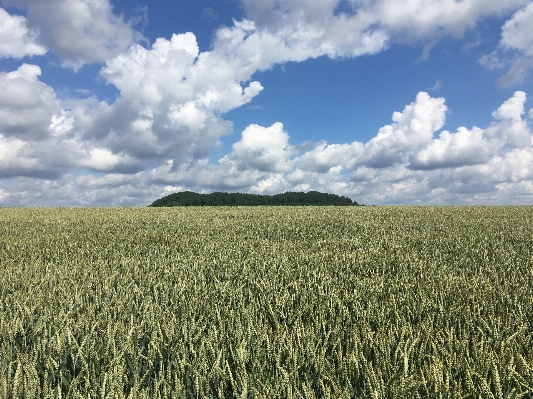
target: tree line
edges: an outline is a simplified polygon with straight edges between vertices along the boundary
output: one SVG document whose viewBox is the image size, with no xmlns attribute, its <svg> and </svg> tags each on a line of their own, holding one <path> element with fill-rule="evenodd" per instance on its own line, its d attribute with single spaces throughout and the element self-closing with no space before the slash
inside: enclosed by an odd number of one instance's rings
<svg viewBox="0 0 533 399">
<path fill-rule="evenodd" d="M 319 206 L 323 205 L 338 206 L 355 206 L 360 205 L 355 201 L 353 201 L 348 197 L 314 191 L 304 192 L 287 192 L 280 194 L 268 195 L 237 193 L 216 192 L 209 194 L 201 194 L 189 191 L 185 191 L 168 195 L 153 202 L 150 206 L 155 207 L 190 206 L 297 206 L 308 205 Z"/>
</svg>

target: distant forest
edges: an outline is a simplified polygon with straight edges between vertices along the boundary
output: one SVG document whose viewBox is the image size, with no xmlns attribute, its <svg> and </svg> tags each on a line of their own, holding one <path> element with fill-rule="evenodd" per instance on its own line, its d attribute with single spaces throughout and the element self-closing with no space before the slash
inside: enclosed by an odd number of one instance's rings
<svg viewBox="0 0 533 399">
<path fill-rule="evenodd" d="M 168 195 L 153 202 L 150 206 L 155 207 L 190 206 L 300 206 L 304 205 L 323 206 L 327 205 L 334 206 L 356 206 L 360 204 L 347 197 L 313 191 L 307 192 L 288 192 L 280 194 L 272 195 L 215 192 L 210 194 L 201 194 L 188 191 L 184 191 Z"/>
</svg>

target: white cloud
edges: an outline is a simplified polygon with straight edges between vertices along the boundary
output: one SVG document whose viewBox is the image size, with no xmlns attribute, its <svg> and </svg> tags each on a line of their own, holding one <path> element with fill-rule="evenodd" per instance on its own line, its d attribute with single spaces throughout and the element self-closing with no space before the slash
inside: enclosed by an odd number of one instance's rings
<svg viewBox="0 0 533 399">
<path fill-rule="evenodd" d="M 193 102 L 188 102 L 182 106 L 172 105 L 170 107 L 170 111 L 168 115 L 170 120 L 173 124 L 186 126 L 188 128 L 193 131 L 199 131 L 205 127 L 205 122 L 207 115 L 205 112 L 198 109 Z"/>
<path fill-rule="evenodd" d="M 333 168 L 340 166 L 346 169 L 351 169 L 356 162 L 361 158 L 364 150 L 364 145 L 356 141 L 350 144 L 328 144 L 324 141 L 321 141 L 311 150 L 303 154 L 296 159 L 297 164 L 302 170 L 306 171 L 324 173 Z"/>
<path fill-rule="evenodd" d="M 38 32 L 34 29 L 28 29 L 26 18 L 22 16 L 11 15 L 2 8 L 0 8 L 0 58 L 21 58 L 25 56 L 42 55 L 46 53 L 47 49 L 38 43 Z"/>
<path fill-rule="evenodd" d="M 493 154 L 493 150 L 494 144 L 483 141 L 483 130 L 475 127 L 471 131 L 464 127 L 460 127 L 456 133 L 451 133 L 447 131 L 441 132 L 439 138 L 434 140 L 430 145 L 416 153 L 412 154 L 409 159 L 411 169 L 435 169 L 455 167 L 480 164 L 488 161 Z"/>
<path fill-rule="evenodd" d="M 526 100 L 526 92 L 518 91 L 514 93 L 513 97 L 505 101 L 497 110 L 492 113 L 492 116 L 497 120 L 501 120 L 508 119 L 517 120 L 521 119 L 521 116 L 525 113 L 524 104 Z"/>
<path fill-rule="evenodd" d="M 394 41 L 432 41 L 444 34 L 461 35 L 484 16 L 515 9 L 527 2 L 519 0 L 506 2 L 471 0 L 412 1 L 399 6 L 391 0 L 353 2 L 353 12 L 338 13 L 336 0 L 310 2 L 301 0 L 287 1 L 244 2 L 252 20 L 244 20 L 216 31 L 212 50 L 200 53 L 194 34 L 186 33 L 158 39 L 148 48 L 133 43 L 135 34 L 130 25 L 114 14 L 108 1 L 54 0 L 58 13 L 39 12 L 42 2 L 25 0 L 29 25 L 41 28 L 43 42 L 74 67 L 87 62 L 106 61 L 100 75 L 121 92 L 113 104 L 90 98 L 73 101 L 67 112 L 62 108 L 53 89 L 39 80 L 40 67 L 25 64 L 15 71 L 0 74 L 1 93 L 9 93 L 0 104 L 0 176 L 19 178 L 7 187 L 0 184 L 4 204 L 53 204 L 54 196 L 72 204 L 143 204 L 168 193 L 165 186 L 200 191 L 219 190 L 273 193 L 288 190 L 314 189 L 348 195 L 363 203 L 465 203 L 515 200 L 508 187 L 521 187 L 520 201 L 527 199 L 527 182 L 531 180 L 531 132 L 524 118 L 525 93 L 517 92 L 492 114 L 495 120 L 484 129 L 460 127 L 456 132 L 443 131 L 435 138 L 444 125 L 447 108 L 443 98 L 433 98 L 423 91 L 400 112 L 393 112 L 392 123 L 381 128 L 370 142 L 334 143 L 320 142 L 309 148 L 289 144 L 290 138 L 280 122 L 267 127 L 252 124 L 245 129 L 231 151 L 215 164 L 208 163 L 211 152 L 220 142 L 221 136 L 233 133 L 232 123 L 223 119 L 224 113 L 250 102 L 264 87 L 252 79 L 255 73 L 279 63 L 304 60 L 321 56 L 338 57 L 377 53 Z M 81 30 L 79 47 L 74 48 L 74 34 L 59 40 L 73 22 Z M 107 173 L 103 177 L 68 175 L 75 168 Z M 514 49 L 525 53 L 527 38 L 513 43 Z"/>
<path fill-rule="evenodd" d="M 52 0 L 44 2 L 40 0 L 6 0 L 3 2 L 18 7 L 25 7 L 27 14 L 27 22 L 30 28 L 39 29 L 41 42 L 48 47 L 61 58 L 66 66 L 77 69 L 86 63 L 95 62 L 102 62 L 122 52 L 140 37 L 123 18 L 114 14 L 109 0 Z"/>
<path fill-rule="evenodd" d="M 221 162 L 229 162 L 233 163 L 241 170 L 255 169 L 262 172 L 275 172 L 288 171 L 292 168 L 288 160 L 295 154 L 295 150 L 288 144 L 289 136 L 283 129 L 283 125 L 278 122 L 267 128 L 255 124 L 247 127 L 242 133 L 241 140 L 233 144 L 233 151 L 221 159 Z"/>
<path fill-rule="evenodd" d="M 263 193 L 267 193 L 270 187 L 275 187 L 275 192 L 279 191 L 279 187 L 283 180 L 283 173 L 278 173 L 276 174 L 271 174 L 268 178 L 258 181 L 257 185 L 251 187 L 250 191 L 253 192 Z"/>
<path fill-rule="evenodd" d="M 528 202 L 533 195 L 533 181 L 521 181 L 517 183 L 501 183 L 496 186 L 501 197 L 505 198 L 509 202 L 518 198 L 523 198 L 524 201 Z"/>
<path fill-rule="evenodd" d="M 283 32 L 286 38 L 285 43 L 297 36 L 300 43 L 304 43 L 309 53 L 314 49 L 330 56 L 373 54 L 385 48 L 389 40 L 402 42 L 409 41 L 430 41 L 440 36 L 448 34 L 457 37 L 463 35 L 465 31 L 474 27 L 480 19 L 487 16 L 515 10 L 526 4 L 528 0 L 489 1 L 477 0 L 438 0 L 434 1 L 418 0 L 403 2 L 395 0 L 362 0 L 347 2 L 343 12 L 338 12 L 340 2 L 336 0 L 319 1 L 291 0 L 265 0 L 260 2 L 253 0 L 243 0 L 249 17 L 257 23 L 261 31 Z"/>
<path fill-rule="evenodd" d="M 526 4 L 528 0 L 510 0 L 503 2 L 499 1 L 467 0 L 460 1 L 452 0 L 439 0 L 435 1 L 417 0 L 406 2 L 400 2 L 393 0 L 379 0 L 375 2 L 363 2 L 369 4 L 373 12 L 381 23 L 399 33 L 403 33 L 407 38 L 420 38 L 450 34 L 456 37 L 463 35 L 466 30 L 473 28 L 480 19 L 487 16 L 501 13 L 515 9 L 521 5 Z"/>
<path fill-rule="evenodd" d="M 515 183 L 523 181 L 531 181 L 533 178 L 533 152 L 530 145 L 530 148 L 514 149 L 506 153 L 503 158 L 495 157 L 493 162 L 489 165 L 493 167 L 492 171 L 495 175 L 496 179 L 503 182 L 510 182 Z"/>
<path fill-rule="evenodd" d="M 419 92 L 416 101 L 406 106 L 402 112 L 394 112 L 392 119 L 394 123 L 383 127 L 379 130 L 377 135 L 366 144 L 362 160 L 365 165 L 374 168 L 390 167 L 394 164 L 406 161 L 410 153 L 423 148 L 431 142 L 434 133 L 444 125 L 447 108 L 444 104 L 444 98 L 432 98 L 425 92 Z"/>
<path fill-rule="evenodd" d="M 256 184 L 260 180 L 269 177 L 271 173 L 265 172 L 261 172 L 255 169 L 243 170 L 239 170 L 235 164 L 231 162 L 222 162 L 217 165 L 208 164 L 205 162 L 192 163 L 188 165 L 182 165 L 175 167 L 172 161 L 170 161 L 152 170 L 146 174 L 146 180 L 152 183 L 170 185 L 179 185 L 199 192 L 203 192 L 207 190 L 220 191 L 248 191 L 252 185 Z"/>
<path fill-rule="evenodd" d="M 500 121 L 491 123 L 483 133 L 484 138 L 495 139 L 502 145 L 504 151 L 510 150 L 516 148 L 523 148 L 531 145 L 531 134 L 526 121 L 521 118 L 525 113 L 524 104 L 526 100 L 526 93 L 517 90 L 512 97 L 506 101 L 492 114 L 494 118 Z"/>
<path fill-rule="evenodd" d="M 98 108 L 84 109 L 86 123 L 85 130 L 87 137 L 96 137 L 115 153 L 124 151 L 141 162 L 159 162 L 172 158 L 176 167 L 180 164 L 209 157 L 212 147 L 217 145 L 221 136 L 232 132 L 232 124 L 221 117 L 223 113 L 247 103 L 263 89 L 260 83 L 253 81 L 243 88 L 240 82 L 249 80 L 252 72 L 243 75 L 241 61 L 234 53 L 227 54 L 216 49 L 210 52 L 200 53 L 193 33 L 173 35 L 170 41 L 159 37 L 149 50 L 139 45 L 134 45 L 126 52 L 108 61 L 100 74 L 120 90 L 120 98 L 107 109 Z"/>
<path fill-rule="evenodd" d="M 36 167 L 36 162 L 29 159 L 19 159 L 18 155 L 23 151 L 25 143 L 24 141 L 12 138 L 7 138 L 3 136 L 0 136 L 0 176 L 4 177 L 8 177 L 22 175 L 25 169 Z"/>
<path fill-rule="evenodd" d="M 515 13 L 512 18 L 505 23 L 502 28 L 501 42 L 500 43 L 502 47 L 506 48 L 519 50 L 530 56 L 533 56 L 533 29 L 531 29 L 533 22 L 533 2 L 531 2 L 526 6 Z"/>
<path fill-rule="evenodd" d="M 442 131 L 437 138 L 432 137 L 444 124 L 446 108 L 443 98 L 433 98 L 422 91 L 403 111 L 393 113 L 393 123 L 380 129 L 375 137 L 367 143 L 336 144 L 320 143 L 302 153 L 289 144 L 289 137 L 280 122 L 268 127 L 251 125 L 242 132 L 241 139 L 234 144 L 231 152 L 220 159 L 219 164 L 209 164 L 204 160 L 177 164 L 171 160 L 151 170 L 120 174 L 120 168 L 128 168 L 136 161 L 126 153 L 113 152 L 107 148 L 84 144 L 67 128 L 69 140 L 54 141 L 53 137 L 37 147 L 33 143 L 12 137 L 0 138 L 0 170 L 3 176 L 38 176 L 40 180 L 20 177 L 8 186 L 0 186 L 4 193 L 0 203 L 5 205 L 54 204 L 86 205 L 90 204 L 139 205 L 146 204 L 174 190 L 259 192 L 270 194 L 290 190 L 317 190 L 346 195 L 366 204 L 419 203 L 428 204 L 533 203 L 531 188 L 533 177 L 533 135 L 523 118 L 526 95 L 519 91 L 492 113 L 495 119 L 486 129 L 460 127 L 456 132 Z M 82 167 L 111 172 L 101 177 L 83 175 L 75 178 L 67 174 L 55 179 L 53 172 L 58 168 L 67 168 Z M 70 115 L 64 112 L 56 118 L 68 127 Z M 58 150 L 54 147 L 55 159 L 51 152 L 52 145 L 64 145 Z M 58 153 L 75 155 L 71 157 L 57 157 Z M 38 175 L 37 170 L 48 171 Z"/>
<path fill-rule="evenodd" d="M 219 35 L 217 44 L 222 48 L 224 42 L 236 50 L 236 54 L 247 55 L 248 65 L 260 70 L 269 68 L 272 64 L 290 61 L 300 61 L 325 55 L 333 58 L 378 53 L 393 43 L 423 43 L 424 51 L 419 60 L 423 61 L 429 58 L 431 49 L 442 36 L 462 37 L 468 29 L 472 29 L 484 18 L 517 10 L 520 6 L 527 6 L 519 12 L 504 26 L 501 47 L 517 49 L 529 55 L 531 43 L 530 15 L 533 8 L 529 0 L 488 1 L 482 0 L 433 0 L 416 0 L 405 2 L 394 0 L 361 0 L 344 2 L 343 11 L 339 12 L 340 2 L 336 0 L 318 1 L 292 0 L 243 0 L 250 20 L 243 22 L 242 33 L 235 28 L 227 28 L 224 35 Z M 500 80 L 500 84 L 508 85 L 523 79 L 533 64 L 530 56 L 518 58 L 507 75 Z M 500 68 L 506 63 L 494 52 L 480 58 L 479 63 L 490 68 Z"/>
<path fill-rule="evenodd" d="M 17 70 L 8 73 L 0 72 L 0 91 L 6 95 L 0 96 L 0 177 L 26 176 L 44 178 L 56 178 L 73 168 L 86 168 L 97 171 L 133 170 L 136 166 L 130 156 L 119 152 L 113 153 L 110 149 L 98 147 L 98 143 L 84 140 L 83 129 L 79 128 L 83 121 L 83 115 L 79 109 L 74 112 L 64 111 L 52 88 L 39 80 L 41 71 L 39 66 L 23 63 Z"/>
<path fill-rule="evenodd" d="M 286 19 L 287 24 L 282 26 L 261 26 L 250 20 L 235 22 L 235 26 L 219 30 L 215 38 L 212 60 L 222 61 L 217 72 L 218 76 L 222 76 L 232 69 L 237 68 L 241 71 L 240 80 L 246 80 L 244 76 L 251 76 L 255 71 L 268 69 L 274 64 L 293 61 L 301 61 L 326 55 L 330 57 L 353 56 L 358 56 L 366 54 L 375 54 L 387 47 L 388 37 L 384 32 L 369 25 L 362 24 L 353 24 L 342 18 L 338 22 L 336 17 L 330 16 L 335 19 L 335 24 L 325 25 L 299 23 L 298 21 Z"/>
<path fill-rule="evenodd" d="M 461 47 L 461 51 L 466 52 L 468 52 L 472 50 L 473 49 L 477 48 L 483 44 L 484 42 L 484 40 L 480 39 L 480 38 L 472 42 L 466 44 Z"/>
<path fill-rule="evenodd" d="M 525 194 L 515 197 L 502 190 L 502 184 L 523 182 L 526 186 L 533 177 L 533 152 L 531 132 L 521 117 L 523 104 L 526 99 L 524 93 L 518 92 L 494 112 L 496 120 L 485 129 L 460 127 L 454 134 L 444 130 L 436 139 L 432 135 L 444 126 L 446 107 L 442 98 L 433 98 L 421 91 L 413 103 L 406 106 L 403 111 L 393 113 L 393 124 L 383 127 L 374 138 L 365 144 L 356 141 L 350 144 L 328 144 L 323 141 L 310 150 L 290 158 L 279 155 L 279 163 L 292 166 L 290 170 L 258 173 L 257 166 L 250 163 L 250 147 L 242 146 L 248 151 L 232 151 L 233 168 L 228 161 L 215 165 L 193 167 L 182 174 L 178 171 L 173 177 L 174 181 L 186 186 L 184 175 L 195 175 L 195 185 L 217 189 L 222 186 L 216 180 L 241 177 L 240 184 L 248 184 L 246 188 L 232 187 L 243 191 L 273 193 L 288 190 L 320 190 L 350 196 L 362 203 L 431 203 L 435 204 L 458 203 L 532 203 L 533 199 Z M 240 156 L 244 157 L 246 169 L 240 170 L 236 166 Z M 288 140 L 287 135 L 274 147 L 279 151 Z M 259 132 L 270 128 L 251 126 L 252 130 Z M 252 145 L 263 148 L 262 144 L 254 140 Z"/>
<path fill-rule="evenodd" d="M 53 89 L 38 80 L 41 70 L 39 66 L 28 64 L 22 64 L 17 70 L 9 73 L 0 72 L 0 113 L 0 134 L 7 137 L 14 136 L 20 139 L 26 139 L 30 138 L 35 140 L 47 138 L 50 133 L 48 129 L 53 115 L 60 113 L 61 108 Z"/>
<path fill-rule="evenodd" d="M 533 2 L 528 1 L 523 8 L 515 12 L 511 18 L 503 25 L 499 46 L 499 50 L 493 52 L 480 58 L 479 63 L 490 69 L 501 68 L 507 64 L 511 64 L 509 69 L 497 82 L 502 86 L 510 86 L 522 82 L 528 75 L 533 67 L 533 30 L 530 28 L 533 23 Z M 507 56 L 498 56 L 498 51 Z"/>
<path fill-rule="evenodd" d="M 66 174 L 55 180 L 36 179 L 27 177 L 19 177 L 6 191 L 7 195 L 1 201 L 2 205 L 17 206 L 29 206 L 37 204 L 44 206 L 107 206 L 111 204 L 119 206 L 127 206 L 144 204 L 147 200 L 150 202 L 164 195 L 165 191 L 160 188 L 154 189 L 153 185 L 145 185 L 139 177 L 134 175 L 110 175 L 98 178 L 90 176 L 82 176 L 76 177 L 71 174 Z"/>
<path fill-rule="evenodd" d="M 99 171 L 109 171 L 115 168 L 120 165 L 126 165 L 134 162 L 127 155 L 119 154 L 121 155 L 114 154 L 107 149 L 103 148 L 92 148 L 88 153 L 85 159 L 81 159 L 78 163 L 78 166 Z"/>
</svg>

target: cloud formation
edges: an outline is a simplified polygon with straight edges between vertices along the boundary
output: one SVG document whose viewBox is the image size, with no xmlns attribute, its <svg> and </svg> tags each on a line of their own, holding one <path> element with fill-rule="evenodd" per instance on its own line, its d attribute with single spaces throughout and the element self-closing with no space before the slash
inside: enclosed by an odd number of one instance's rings
<svg viewBox="0 0 533 399">
<path fill-rule="evenodd" d="M 23 64 L 16 70 L 8 73 L 0 72 L 0 90 L 4 95 L 0 97 L 0 177 L 24 176 L 42 178 L 57 178 L 72 168 L 82 167 L 95 171 L 112 171 L 131 166 L 131 158 L 122 153 L 112 154 L 108 149 L 98 147 L 98 143 L 87 141 L 81 136 L 82 132 L 73 130 L 75 114 L 64 110 L 53 89 L 39 80 L 41 69 L 37 65 Z"/>
<path fill-rule="evenodd" d="M 253 124 L 248 126 L 242 133 L 241 140 L 233 144 L 232 152 L 221 159 L 220 162 L 229 162 L 236 166 L 238 170 L 247 170 L 254 169 L 261 172 L 285 172 L 290 170 L 291 166 L 288 160 L 297 152 L 288 144 L 289 136 L 283 129 L 283 125 L 278 122 L 269 127 L 265 127 Z"/>
<path fill-rule="evenodd" d="M 86 63 L 97 62 L 102 62 L 124 51 L 134 42 L 140 39 L 140 34 L 135 31 L 129 22 L 124 21 L 123 17 L 115 15 L 109 0 L 51 0 L 44 2 L 40 0 L 3 0 L 6 4 L 25 9 L 27 16 L 27 25 L 31 28 L 39 31 L 39 38 L 42 43 L 49 48 L 62 59 L 64 65 L 77 70 Z"/>
<path fill-rule="evenodd" d="M 498 81 L 499 84 L 505 87 L 520 83 L 528 76 L 533 66 L 533 33 L 531 27 L 533 23 L 533 2 L 529 1 L 524 7 L 515 12 L 511 18 L 503 25 L 502 29 L 501 38 L 498 49 L 491 53 L 480 58 L 480 64 L 490 69 L 503 68 L 507 64 L 511 64 L 508 70 Z"/>
<path fill-rule="evenodd" d="M 38 65 L 23 64 L 17 70 L 9 73 L 0 72 L 0 90 L 2 94 L 0 98 L 0 126 L 2 126 L 2 134 L 8 137 L 15 136 L 20 139 L 40 140 L 45 138 L 49 135 L 48 131 L 41 129 L 51 123 L 52 116 L 60 113 L 60 106 L 53 89 L 38 80 L 41 70 Z"/>
<path fill-rule="evenodd" d="M 139 45 L 134 45 L 126 52 L 108 61 L 100 73 L 107 81 L 119 89 L 120 97 L 110 106 L 99 104 L 95 107 L 85 106 L 73 111 L 84 115 L 83 125 L 78 126 L 86 139 L 97 140 L 114 152 L 124 151 L 144 165 L 172 159 L 175 165 L 208 158 L 212 147 L 218 145 L 221 136 L 232 133 L 232 124 L 221 117 L 223 113 L 250 102 L 263 88 L 259 82 L 252 81 L 243 87 L 240 82 L 248 80 L 251 75 L 242 76 L 242 71 L 236 66 L 230 67 L 227 54 L 214 51 L 200 53 L 193 33 L 174 35 L 170 40 L 158 38 L 149 50 Z"/>
<path fill-rule="evenodd" d="M 530 3 L 522 9 L 516 12 L 511 19 L 506 22 L 502 28 L 501 45 L 505 48 L 519 50 L 529 56 L 533 56 L 533 33 L 531 29 L 531 24 L 533 21 L 533 3 Z"/>
<path fill-rule="evenodd" d="M 513 10 L 526 4 L 528 0 L 489 1 L 477 0 L 440 0 L 432 1 L 418 0 L 406 2 L 399 2 L 395 0 L 356 0 L 340 1 L 336 0 L 316 1 L 294 0 L 265 0 L 260 2 L 253 0 L 243 0 L 250 19 L 255 21 L 260 30 L 272 32 L 283 32 L 287 42 L 297 37 L 296 42 L 305 43 L 305 48 L 321 52 L 330 56 L 353 56 L 365 53 L 375 53 L 386 47 L 388 41 L 402 42 L 423 41 L 433 40 L 444 35 L 460 36 L 476 25 L 481 18 Z"/>
<path fill-rule="evenodd" d="M 374 204 L 403 203 L 516 203 L 533 201 L 533 160 L 532 135 L 525 112 L 526 93 L 518 91 L 491 114 L 494 119 L 487 127 L 460 127 L 454 132 L 444 130 L 447 109 L 445 99 L 420 92 L 412 102 L 392 114 L 392 122 L 378 130 L 369 142 L 293 144 L 281 121 L 268 126 L 249 124 L 228 152 L 217 161 L 211 159 L 212 150 L 220 145 L 222 136 L 233 134 L 233 124 L 224 118 L 225 113 L 251 102 L 264 88 L 253 75 L 280 63 L 301 61 L 326 55 L 333 58 L 376 54 L 394 42 L 432 41 L 443 35 L 460 36 L 483 17 L 522 7 L 502 28 L 501 49 L 516 51 L 526 65 L 531 56 L 531 33 L 527 30 L 533 6 L 526 1 L 437 0 L 402 3 L 392 0 L 340 2 L 336 0 L 316 1 L 290 0 L 243 1 L 249 17 L 216 31 L 211 51 L 200 52 L 194 33 L 175 34 L 145 46 L 138 43 L 138 34 L 123 17 L 115 15 L 108 0 L 53 0 L 54 7 L 36 0 L 22 0 L 15 5 L 25 7 L 28 18 L 8 16 L 6 20 L 13 26 L 9 42 L 20 44 L 20 50 L 2 49 L 7 56 L 15 58 L 46 51 L 37 38 L 74 70 L 91 61 L 104 63 L 99 76 L 120 91 L 113 104 L 92 97 L 70 101 L 70 107 L 64 106 L 54 89 L 40 80 L 40 66 L 24 63 L 16 70 L 0 73 L 0 140 L 0 178 L 17 178 L 0 182 L 0 205 L 144 205 L 173 190 L 234 191 L 273 193 L 289 190 L 320 190 L 349 196 L 360 202 Z M 496 54 L 486 59 L 486 65 L 495 65 Z"/>
<path fill-rule="evenodd" d="M 46 141 L 39 146 L 41 153 L 27 141 L 6 137 L 0 138 L 0 169 L 4 175 L 23 175 L 7 188 L 2 186 L 1 204 L 22 204 L 59 205 L 57 198 L 69 205 L 107 204 L 124 205 L 142 205 L 175 190 L 216 191 L 239 191 L 263 193 L 274 193 L 290 190 L 317 190 L 346 195 L 366 204 L 418 203 L 431 204 L 519 203 L 530 202 L 533 198 L 533 135 L 524 116 L 525 93 L 517 92 L 493 112 L 494 120 L 485 129 L 460 127 L 456 132 L 442 131 L 435 137 L 445 122 L 446 105 L 444 98 L 433 98 L 421 91 L 414 101 L 392 115 L 392 123 L 381 128 L 368 143 L 330 144 L 322 142 L 307 150 L 291 144 L 289 136 L 280 122 L 268 127 L 249 125 L 229 153 L 212 165 L 206 159 L 177 164 L 171 160 L 149 170 L 141 170 L 134 173 L 112 170 L 118 165 L 136 161 L 126 154 L 115 154 L 105 148 L 89 148 L 74 136 L 62 141 L 66 153 L 75 153 L 74 157 L 55 160 L 55 167 L 82 167 L 111 172 L 99 177 L 91 175 L 74 176 L 67 173 L 54 177 L 37 175 L 37 167 L 52 170 L 51 154 L 46 152 Z M 60 144 L 50 134 L 50 145 Z"/>
<path fill-rule="evenodd" d="M 0 58 L 15 58 L 19 59 L 25 56 L 44 55 L 48 49 L 38 43 L 38 32 L 34 29 L 28 28 L 26 18 L 22 16 L 12 15 L 0 7 Z"/>
</svg>

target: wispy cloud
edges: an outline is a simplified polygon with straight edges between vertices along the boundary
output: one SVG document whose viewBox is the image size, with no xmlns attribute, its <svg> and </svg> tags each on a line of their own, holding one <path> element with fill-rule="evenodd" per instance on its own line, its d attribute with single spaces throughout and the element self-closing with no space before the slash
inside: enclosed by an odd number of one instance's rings
<svg viewBox="0 0 533 399">
<path fill-rule="evenodd" d="M 510 66 L 506 73 L 497 81 L 500 86 L 506 87 L 523 82 L 530 75 L 533 68 L 533 29 L 531 29 L 533 22 L 533 2 L 529 2 L 523 8 L 515 12 L 513 16 L 503 25 L 502 29 L 501 38 L 498 49 L 491 53 L 480 58 L 479 63 L 484 66 L 490 69 L 495 69 Z"/>
<path fill-rule="evenodd" d="M 431 87 L 427 89 L 430 91 L 438 91 L 442 88 L 442 84 L 441 79 L 438 79 L 434 85 Z"/>
</svg>

